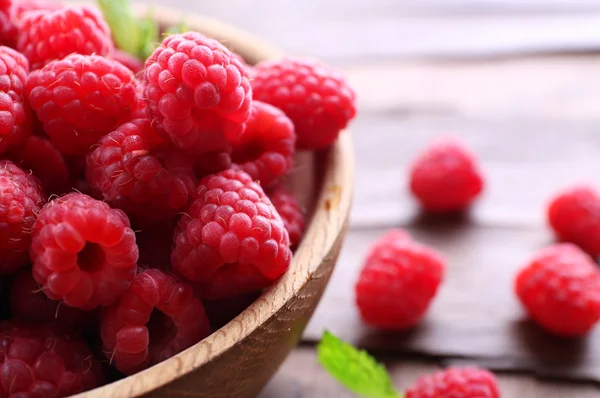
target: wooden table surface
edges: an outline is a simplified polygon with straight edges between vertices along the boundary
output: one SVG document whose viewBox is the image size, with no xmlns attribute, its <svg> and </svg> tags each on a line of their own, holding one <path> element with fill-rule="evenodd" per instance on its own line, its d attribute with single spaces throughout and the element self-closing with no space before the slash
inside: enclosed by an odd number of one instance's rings
<svg viewBox="0 0 600 398">
<path fill-rule="evenodd" d="M 356 144 L 357 171 L 356 198 L 348 241 L 328 289 L 305 333 L 303 340 L 262 394 L 260 398 L 351 397 L 316 364 L 314 342 L 326 327 L 359 344 L 382 351 L 397 387 L 408 387 L 420 373 L 431 372 L 443 364 L 465 357 L 514 371 L 498 373 L 504 397 L 524 398 L 600 397 L 598 384 L 580 381 L 586 379 L 600 380 L 600 330 L 584 343 L 585 354 L 567 367 L 545 364 L 534 349 L 521 355 L 520 350 L 527 347 L 508 327 L 507 322 L 520 322 L 523 315 L 509 288 L 518 263 L 552 239 L 544 224 L 543 206 L 555 190 L 576 181 L 600 182 L 600 58 L 594 54 L 600 47 L 600 4 L 595 0 L 371 0 L 239 0 L 217 1 L 156 0 L 164 5 L 207 14 L 242 27 L 291 53 L 315 55 L 345 70 L 358 92 L 360 115 L 350 129 Z M 436 245 L 449 257 L 450 275 L 422 328 L 401 344 L 371 337 L 357 319 L 351 290 L 366 246 L 389 227 L 404 226 L 425 242 Z M 488 190 L 465 222 L 432 227 L 420 217 L 406 190 L 406 166 L 414 152 L 439 134 L 448 132 L 458 134 L 479 153 L 488 176 Z M 542 380 L 532 374 L 579 379 L 577 383 Z M 452 323 L 471 327 L 449 333 Z M 561 342 L 550 342 L 552 348 Z"/>
</svg>

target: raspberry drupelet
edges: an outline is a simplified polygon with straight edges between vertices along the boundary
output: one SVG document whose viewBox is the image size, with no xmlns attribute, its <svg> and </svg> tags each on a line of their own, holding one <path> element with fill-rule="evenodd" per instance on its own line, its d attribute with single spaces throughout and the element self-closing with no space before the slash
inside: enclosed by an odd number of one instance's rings
<svg viewBox="0 0 600 398">
<path fill-rule="evenodd" d="M 366 323 L 381 329 L 401 330 L 413 327 L 419 322 L 426 312 L 442 281 L 445 269 L 445 261 L 437 252 L 410 239 L 407 234 L 396 230 L 391 230 L 373 245 L 366 258 L 364 266 L 359 276 L 355 289 L 357 306 L 363 319 Z"/>
<path fill-rule="evenodd" d="M 243 135 L 233 146 L 232 160 L 236 163 L 236 167 L 246 172 L 255 180 L 259 181 L 262 187 L 268 187 L 286 174 L 292 166 L 294 157 L 296 136 L 292 122 L 281 110 L 265 103 L 254 101 L 251 108 L 251 113 Z"/>
<path fill-rule="evenodd" d="M 89 56 L 77 54 L 72 54 L 60 60 L 50 62 L 42 68 L 31 73 L 27 80 L 26 92 L 31 106 L 36 112 L 53 144 L 65 155 L 85 155 L 100 138 L 114 130 L 118 125 L 128 120 L 137 107 L 136 82 L 133 73 L 119 62 L 95 55 Z"/>
<path fill-rule="evenodd" d="M 356 113 L 355 104 L 355 93 L 341 74 L 319 61 L 308 58 L 285 58 L 278 60 L 269 60 L 258 63 L 253 70 L 252 86 L 254 99 L 260 101 L 268 103 L 282 110 L 293 121 L 297 137 L 297 148 L 307 150 L 314 150 L 325 149 L 334 143 L 340 133 L 354 117 Z"/>
<path fill-rule="evenodd" d="M 26 103 L 25 94 L 25 84 L 29 70 L 29 66 L 27 60 L 23 55 L 8 47 L 0 46 L 0 155 L 23 144 L 31 134 L 31 127 L 32 117 Z"/>
<path fill-rule="evenodd" d="M 288 269 L 291 259 L 288 234 L 279 215 L 262 189 L 249 175 L 241 171 L 228 170 L 217 174 L 205 177 L 199 184 L 188 215 L 183 215 L 174 234 L 175 245 L 171 257 L 174 270 L 192 281 L 201 283 L 204 287 L 201 291 L 204 298 L 213 299 L 227 298 L 234 295 L 260 290 L 282 275 Z"/>
<path fill-rule="evenodd" d="M 165 135 L 178 147 L 197 155 L 225 150 L 229 147 L 230 142 L 236 141 L 244 131 L 246 121 L 249 117 L 252 96 L 247 74 L 245 69 L 231 52 L 216 40 L 210 39 L 196 32 L 169 35 L 146 61 L 145 79 L 146 83 L 145 94 L 153 124 L 161 134 Z"/>
<path fill-rule="evenodd" d="M 600 256 L 600 194 L 597 190 L 590 186 L 581 185 L 570 188 L 563 191 L 556 195 L 552 200 L 548 208 L 547 213 L 548 222 L 560 240 L 571 242 L 577 245 L 594 257 Z"/>
<path fill-rule="evenodd" d="M 19 321 L 1 321 L 0 328 L 0 396 L 4 397 L 33 398 L 66 397 L 101 386 L 104 381 L 104 376 L 100 363 L 95 359 L 84 341 L 78 335 L 62 330 L 57 324 L 37 323 L 27 323 Z"/>
<path fill-rule="evenodd" d="M 33 264 L 33 274 L 37 282 L 44 286 L 44 291 L 49 298 L 62 301 L 70 306 L 87 310 L 112 304 L 127 287 L 137 271 L 138 250 L 133 230 L 126 215 L 120 210 L 110 208 L 106 203 L 78 193 L 71 193 L 50 202 L 42 209 L 33 229 L 31 253 Z"/>
<path fill-rule="evenodd" d="M 600 272 L 591 258 L 575 245 L 568 243 L 561 243 L 546 248 L 538 252 L 518 274 L 515 280 L 515 292 L 532 320 L 548 331 L 556 335 L 567 337 L 576 337 L 585 335 L 600 321 Z"/>
<path fill-rule="evenodd" d="M 99 190 L 103 198 L 113 206 L 124 210 L 132 219 L 135 224 L 146 225 L 153 222 L 171 219 L 188 205 L 195 190 L 196 180 L 194 172 L 194 159 L 190 156 L 177 152 L 155 132 L 147 118 L 141 118 L 121 125 L 117 129 L 101 139 L 98 146 L 87 156 L 86 178 L 91 187 Z"/>
<path fill-rule="evenodd" d="M 138 274 L 118 302 L 108 308 L 101 320 L 101 336 L 105 354 L 115 365 L 118 370 L 126 374 L 131 374 L 169 358 L 191 346 L 210 334 L 210 326 L 201 301 L 195 297 L 191 286 L 178 280 L 174 277 L 155 269 L 151 269 Z"/>
<path fill-rule="evenodd" d="M 110 54 L 113 49 L 113 45 L 109 28 L 102 16 L 95 8 L 87 6 L 69 6 L 50 11 L 45 9 L 30 11 L 23 13 L 19 24 L 19 37 L 17 45 L 18 50 L 25 55 L 29 61 L 32 70 L 37 69 L 51 61 L 60 59 L 70 54 L 75 53 L 82 55 L 94 55 L 102 56 Z"/>
<path fill-rule="evenodd" d="M 269 193 L 269 197 L 284 223 L 285 228 L 288 232 L 290 240 L 290 244 L 292 248 L 296 247 L 300 242 L 304 233 L 305 226 L 304 213 L 300 205 L 292 193 L 282 186 L 279 186 Z"/>
<path fill-rule="evenodd" d="M 28 262 L 29 258 L 28 250 L 31 243 L 31 231 L 37 216 L 45 201 L 45 196 L 36 178 L 26 173 L 8 160 L 0 160 L 0 274 L 7 274 L 13 272 Z"/>
<path fill-rule="evenodd" d="M 446 397 L 467 398 L 500 398 L 501 396 L 497 380 L 494 374 L 485 369 L 475 368 L 449 368 L 429 375 L 425 375 L 418 378 L 414 385 L 406 391 L 406 398 L 442 398 Z"/>
</svg>

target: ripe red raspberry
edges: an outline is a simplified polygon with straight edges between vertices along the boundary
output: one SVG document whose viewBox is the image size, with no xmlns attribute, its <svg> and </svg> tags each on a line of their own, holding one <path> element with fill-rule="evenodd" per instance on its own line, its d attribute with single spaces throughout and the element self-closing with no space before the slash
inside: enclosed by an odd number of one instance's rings
<svg viewBox="0 0 600 398">
<path fill-rule="evenodd" d="M 121 63 L 132 71 L 136 75 L 144 69 L 144 63 L 143 61 L 124 51 L 117 49 L 116 48 L 110 57 L 111 58 Z"/>
<path fill-rule="evenodd" d="M 71 193 L 50 202 L 43 208 L 33 228 L 31 253 L 33 262 L 33 272 L 35 280 L 43 285 L 45 294 L 52 299 L 61 300 L 70 306 L 87 310 L 109 305 L 127 288 L 137 269 L 138 251 L 134 233 L 130 226 L 127 216 L 120 210 L 112 209 L 105 203 L 79 193 Z"/>
<path fill-rule="evenodd" d="M 41 321 L 50 322 L 54 321 L 61 325 L 65 325 L 71 328 L 77 328 L 93 323 L 94 313 L 92 313 L 64 305 L 59 301 L 49 299 L 43 292 L 43 288 L 36 282 L 31 273 L 31 269 L 24 269 L 15 275 L 10 286 L 10 306 L 13 317 L 30 321 Z"/>
<path fill-rule="evenodd" d="M 59 2 L 50 0 L 19 0 L 13 5 L 12 10 L 12 16 L 13 20 L 19 23 L 25 13 L 32 11 L 45 11 L 49 12 L 59 10 L 65 6 Z"/>
<path fill-rule="evenodd" d="M 167 135 L 176 146 L 194 154 L 201 154 L 225 150 L 231 142 L 238 139 L 242 133 L 250 112 L 252 94 L 246 71 L 230 51 L 218 42 L 195 32 L 169 35 L 146 61 L 145 78 L 146 82 L 145 95 L 153 122 L 161 134 Z"/>
<path fill-rule="evenodd" d="M 392 230 L 375 243 L 366 258 L 365 263 L 355 287 L 356 301 L 362 317 L 366 323 L 382 329 L 401 330 L 415 326 L 425 314 L 441 283 L 445 268 L 445 262 L 441 255 L 432 249 L 416 242 L 404 235 Z"/>
<path fill-rule="evenodd" d="M 480 194 L 483 188 L 483 179 L 473 154 L 462 144 L 455 140 L 442 140 L 434 143 L 418 156 L 411 167 L 410 176 L 410 189 L 425 210 L 435 212 L 451 212 L 465 209 Z"/>
<path fill-rule="evenodd" d="M 14 322 L 2 321 L 0 327 L 0 396 L 5 397 L 26 398 L 24 397 L 38 398 L 70 396 L 97 387 L 103 383 L 104 377 L 100 363 L 94 359 L 89 349 L 83 340 L 73 333 L 66 332 L 54 324 Z"/>
<path fill-rule="evenodd" d="M 0 45 L 11 47 L 15 47 L 17 39 L 18 34 L 18 30 L 16 26 L 11 19 L 9 11 L 0 8 Z"/>
<path fill-rule="evenodd" d="M 194 158 L 174 151 L 151 127 L 149 119 L 137 119 L 121 125 L 118 129 L 101 139 L 98 146 L 88 155 L 86 173 L 88 183 L 101 192 L 103 198 L 113 206 L 125 211 L 135 223 L 142 224 L 173 218 L 188 205 L 195 189 Z"/>
<path fill-rule="evenodd" d="M 25 57 L 16 51 L 6 47 L 0 46 L 0 155 L 8 150 L 12 149 L 24 143 L 30 135 L 31 131 L 31 116 L 26 103 L 24 89 L 25 83 L 29 69 L 28 63 Z"/>
<path fill-rule="evenodd" d="M 287 190 L 281 185 L 269 194 L 269 197 L 280 216 L 289 235 L 291 247 L 296 247 L 300 242 L 304 233 L 305 226 L 304 215 L 303 211 L 293 194 Z"/>
<path fill-rule="evenodd" d="M 600 319 L 600 272 L 591 258 L 575 245 L 567 243 L 550 246 L 538 252 L 518 274 L 515 280 L 515 292 L 531 318 L 549 332 L 562 336 L 582 336 L 589 332 Z"/>
<path fill-rule="evenodd" d="M 467 398 L 500 398 L 500 392 L 496 378 L 492 373 L 487 370 L 476 368 L 448 368 L 448 369 L 420 377 L 412 387 L 406 391 L 406 398 L 440 398 L 444 397 Z"/>
<path fill-rule="evenodd" d="M 199 185 L 188 215 L 182 216 L 174 235 L 175 245 L 171 258 L 174 270 L 192 281 L 204 283 L 203 296 L 212 299 L 224 298 L 261 289 L 279 277 L 288 269 L 291 259 L 288 234 L 279 215 L 259 185 L 252 181 L 251 177 L 242 171 L 227 170 L 204 178 Z"/>
<path fill-rule="evenodd" d="M 73 54 L 61 60 L 51 62 L 42 68 L 31 73 L 27 80 L 26 92 L 31 105 L 44 125 L 44 129 L 56 147 L 63 153 L 69 155 L 85 155 L 94 144 L 103 136 L 114 130 L 118 125 L 129 119 L 136 106 L 136 82 L 132 72 L 120 63 L 100 56 L 88 56 Z"/>
<path fill-rule="evenodd" d="M 37 215 L 46 200 L 37 180 L 32 176 L 27 174 L 8 160 L 0 160 L 0 274 L 10 273 L 27 263 L 29 259 L 28 252 L 31 241 L 31 230 Z"/>
<path fill-rule="evenodd" d="M 548 208 L 547 215 L 549 223 L 554 230 L 559 239 L 576 244 L 595 258 L 600 255 L 600 193 L 591 187 L 585 186 L 576 186 L 563 191 L 553 198 Z"/>
<path fill-rule="evenodd" d="M 295 149 L 295 139 L 294 126 L 287 116 L 280 110 L 270 105 L 257 101 L 253 101 L 251 109 L 251 114 L 242 137 L 233 146 L 232 160 L 237 163 L 237 167 L 250 175 L 254 180 L 258 180 L 263 187 L 267 187 L 286 174 L 292 166 Z"/>
<path fill-rule="evenodd" d="M 101 333 L 105 354 L 116 366 L 118 370 L 126 374 L 131 374 L 169 358 L 191 346 L 210 334 L 210 327 L 201 301 L 195 297 L 192 287 L 185 283 L 177 281 L 175 277 L 155 269 L 151 269 L 138 274 L 132 282 L 130 287 L 113 306 L 109 307 L 101 321 Z"/>
<path fill-rule="evenodd" d="M 38 69 L 50 61 L 61 59 L 70 54 L 75 53 L 83 55 L 97 55 L 101 56 L 110 54 L 113 49 L 112 39 L 108 26 L 102 16 L 95 8 L 87 6 L 67 6 L 54 11 L 42 10 L 25 12 L 21 17 L 19 29 L 19 37 L 17 45 L 18 50 L 26 56 L 32 69 Z"/>
<path fill-rule="evenodd" d="M 24 145 L 11 153 L 7 157 L 24 169 L 29 170 L 37 177 L 39 178 L 45 190 L 48 194 L 61 194 L 70 189 L 70 181 L 69 170 L 66 162 L 63 156 L 48 139 L 37 136 L 31 136 Z"/>
<path fill-rule="evenodd" d="M 297 137 L 297 148 L 309 150 L 325 149 L 334 143 L 340 133 L 354 117 L 356 113 L 355 104 L 355 94 L 341 73 L 314 59 L 284 58 L 279 60 L 269 60 L 261 62 L 254 67 L 254 76 L 252 82 L 253 98 L 273 105 L 284 111 L 294 124 Z"/>
</svg>

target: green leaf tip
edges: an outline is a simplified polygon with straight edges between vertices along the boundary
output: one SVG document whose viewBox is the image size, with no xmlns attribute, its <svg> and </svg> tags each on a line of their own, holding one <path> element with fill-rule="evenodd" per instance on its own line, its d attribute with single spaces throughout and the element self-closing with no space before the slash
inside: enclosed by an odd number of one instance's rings
<svg viewBox="0 0 600 398">
<path fill-rule="evenodd" d="M 129 5 L 128 0 L 97 0 L 100 9 L 111 30 L 115 44 L 122 50 L 137 56 L 140 44 L 139 41 L 140 39 L 137 21 Z"/>
<path fill-rule="evenodd" d="M 389 375 L 386 369 L 364 350 L 359 350 L 345 342 L 326 330 L 317 348 L 318 361 L 329 373 L 349 390 L 366 398 L 401 398 L 404 396 L 396 391 L 393 386 Z"/>
</svg>

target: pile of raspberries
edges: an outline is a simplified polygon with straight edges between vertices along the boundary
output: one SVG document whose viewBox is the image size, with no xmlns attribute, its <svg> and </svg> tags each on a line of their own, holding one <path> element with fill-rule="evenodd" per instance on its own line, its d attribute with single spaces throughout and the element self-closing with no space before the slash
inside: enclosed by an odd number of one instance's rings
<svg viewBox="0 0 600 398">
<path fill-rule="evenodd" d="M 339 73 L 313 59 L 288 58 L 266 61 L 252 67 L 219 42 L 195 32 L 169 34 L 146 60 L 138 60 L 116 48 L 107 23 L 96 8 L 30 0 L 12 4 L 10 0 L 0 0 L 0 269 L 3 298 L 0 345 L 0 397 L 57 397 L 78 393 L 110 381 L 106 374 L 131 374 L 171 357 L 201 340 L 238 313 L 289 269 L 292 252 L 302 238 L 305 223 L 303 211 L 282 180 L 292 170 L 295 152 L 329 149 L 355 114 L 355 94 Z"/>
</svg>

